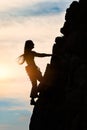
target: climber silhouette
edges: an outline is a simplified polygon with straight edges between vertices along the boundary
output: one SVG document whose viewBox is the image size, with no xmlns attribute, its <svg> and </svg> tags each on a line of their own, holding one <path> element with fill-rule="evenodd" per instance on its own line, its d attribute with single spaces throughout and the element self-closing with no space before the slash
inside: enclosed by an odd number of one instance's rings
<svg viewBox="0 0 87 130">
<path fill-rule="evenodd" d="M 31 94 L 30 93 L 31 100 L 30 104 L 33 105 L 35 105 L 35 100 L 34 99 L 38 97 L 38 93 L 37 95 L 38 91 L 37 86 L 37 80 L 41 82 L 42 78 L 42 74 L 40 70 L 35 63 L 34 58 L 35 57 L 43 57 L 52 56 L 52 54 L 38 53 L 34 51 L 31 50 L 34 48 L 34 44 L 32 40 L 27 40 L 26 42 L 25 40 L 24 53 L 24 54 L 20 56 L 19 55 L 19 60 L 20 64 L 23 64 L 25 61 L 27 64 L 27 66 L 25 66 L 25 69 L 31 81 L 32 85 Z"/>
</svg>

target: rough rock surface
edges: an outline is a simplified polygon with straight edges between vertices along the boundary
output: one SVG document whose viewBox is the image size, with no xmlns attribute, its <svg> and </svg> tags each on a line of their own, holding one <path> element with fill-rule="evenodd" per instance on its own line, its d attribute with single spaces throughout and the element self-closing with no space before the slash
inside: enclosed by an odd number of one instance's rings
<svg viewBox="0 0 87 130">
<path fill-rule="evenodd" d="M 66 9 L 65 20 L 65 22 L 63 26 L 60 30 L 60 32 L 64 35 L 62 36 L 57 36 L 55 39 L 55 43 L 53 46 L 53 55 L 51 59 L 50 64 L 47 65 L 43 80 L 39 85 L 38 88 L 40 92 L 40 94 L 35 106 L 34 107 L 29 126 L 29 130 L 87 130 L 87 78 L 87 28 L 87 0 L 80 0 L 78 1 L 73 1 L 70 5 L 68 9 Z"/>
</svg>

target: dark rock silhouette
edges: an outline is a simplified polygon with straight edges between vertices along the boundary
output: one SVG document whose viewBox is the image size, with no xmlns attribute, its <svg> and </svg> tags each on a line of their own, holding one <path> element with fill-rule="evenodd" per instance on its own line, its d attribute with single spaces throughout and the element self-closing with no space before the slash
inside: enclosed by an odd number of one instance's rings
<svg viewBox="0 0 87 130">
<path fill-rule="evenodd" d="M 38 92 L 39 90 L 40 94 L 32 113 L 31 120 L 29 126 L 29 130 L 87 130 L 87 100 L 87 57 L 86 59 L 87 51 L 87 22 L 86 18 L 87 10 L 87 0 L 81 0 L 79 1 L 73 1 L 70 6 L 66 11 L 65 18 L 65 22 L 63 26 L 60 30 L 63 35 L 64 36 L 57 36 L 55 39 L 55 43 L 53 46 L 53 55 L 51 59 L 50 64 L 47 65 L 43 80 L 39 85 L 38 88 Z"/>
</svg>

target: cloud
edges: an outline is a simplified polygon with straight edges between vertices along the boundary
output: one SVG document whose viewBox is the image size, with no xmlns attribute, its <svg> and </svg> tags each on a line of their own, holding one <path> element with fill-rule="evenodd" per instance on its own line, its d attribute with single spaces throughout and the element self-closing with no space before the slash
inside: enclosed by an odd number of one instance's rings
<svg viewBox="0 0 87 130">
<path fill-rule="evenodd" d="M 23 130 L 28 129 L 28 125 L 30 121 L 31 115 L 32 114 L 30 110 L 27 109 L 26 104 L 25 102 L 21 101 L 20 101 L 17 99 L 13 99 L 7 98 L 9 99 L 0 99 L 0 129 L 5 130 L 12 130 L 19 129 Z M 23 109 L 18 109 L 18 107 L 22 108 Z M 23 107 L 24 106 L 26 107 Z M 12 109 L 13 108 L 15 109 Z"/>
<path fill-rule="evenodd" d="M 49 0 L 36 0 L 38 1 L 34 0 L 30 1 L 28 0 L 21 1 L 23 0 L 8 0 L 10 1 L 6 0 L 8 1 L 4 0 L 2 1 L 0 1 L 0 11 L 5 11 L 12 8 L 19 8 L 23 7 L 27 5 L 31 5 L 42 2 L 52 2 Z M 61 0 L 59 0 L 54 0 L 54 2 L 57 2 Z"/>
<path fill-rule="evenodd" d="M 3 123 L 9 124 L 7 123 L 13 123 L 18 121 L 19 123 L 21 121 L 22 122 L 26 120 L 26 119 L 31 117 L 31 113 L 27 110 L 4 110 L 0 111 L 0 123 L 4 124 Z"/>
<path fill-rule="evenodd" d="M 6 107 L 4 108 L 8 107 L 12 107 L 17 106 L 25 104 L 24 103 L 17 100 L 13 98 L 14 99 L 10 98 L 11 99 L 7 98 L 9 99 L 0 99 L 0 109 L 2 107 Z"/>
<path fill-rule="evenodd" d="M 27 6 L 22 9 L 22 11 L 20 8 L 18 12 L 17 10 L 17 13 L 14 14 L 20 15 L 23 14 L 21 15 L 26 17 L 27 16 L 39 16 L 53 14 L 58 13 L 62 11 L 59 7 L 58 4 L 58 2 L 40 2 L 42 3 L 37 3 L 31 6 Z"/>
<path fill-rule="evenodd" d="M 2 110 L 4 111 L 0 111 L 0 129 L 3 130 L 15 130 L 15 129 L 19 130 L 23 130 L 28 129 L 28 125 L 30 121 L 31 113 L 29 111 L 25 110 Z"/>
<path fill-rule="evenodd" d="M 35 0 L 31 0 L 33 1 L 31 2 L 27 0 L 24 1 L 24 2 L 20 0 L 16 1 L 18 0 L 13 0 L 10 2 L 0 2 L 1 6 L 0 4 L 0 21 L 7 22 L 9 21 L 12 22 L 16 20 L 20 20 L 20 23 L 22 19 L 22 22 L 26 18 L 34 17 L 45 16 L 52 15 L 50 16 L 57 14 L 55 15 L 59 15 L 59 13 L 61 13 L 65 12 L 66 8 L 69 6 L 70 2 L 71 1 L 72 3 L 72 0 L 67 0 L 68 1 L 62 0 L 55 0 L 54 2 L 49 0 L 45 1 L 38 0 L 37 3 Z M 3 7 L 3 10 L 1 10 L 2 8 Z M 2 6 L 4 5 L 4 7 Z"/>
<path fill-rule="evenodd" d="M 25 17 L 36 16 L 42 16 L 46 15 L 47 16 L 48 15 L 57 14 L 63 11 L 60 7 L 60 6 L 59 2 L 38 2 L 32 5 L 29 4 L 21 7 L 20 5 L 20 7 L 10 8 L 4 11 L 1 11 L 0 13 L 0 17 L 5 20 L 6 18 L 7 20 L 14 17 L 15 18 L 23 17 L 27 18 Z"/>
<path fill-rule="evenodd" d="M 1 97 L 0 102 L 0 110 L 24 110 L 24 109 L 28 110 L 26 101 L 22 101 L 18 99 L 14 98 L 8 98 L 2 99 Z"/>
</svg>

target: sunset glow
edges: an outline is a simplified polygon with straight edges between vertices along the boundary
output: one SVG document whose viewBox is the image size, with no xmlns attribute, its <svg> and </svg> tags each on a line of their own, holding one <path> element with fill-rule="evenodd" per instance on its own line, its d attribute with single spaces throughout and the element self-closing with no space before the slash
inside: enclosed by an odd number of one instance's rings
<svg viewBox="0 0 87 130">
<path fill-rule="evenodd" d="M 11 77 L 12 75 L 11 76 L 11 72 L 10 68 L 8 68 L 4 66 L 0 66 L 0 80 L 3 79 L 7 79 Z"/>
</svg>

